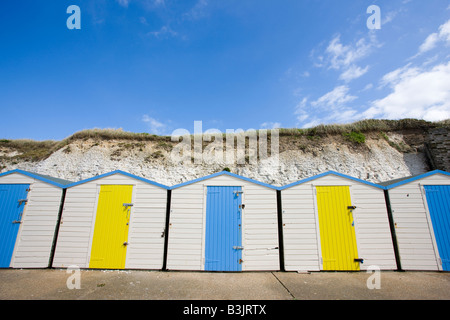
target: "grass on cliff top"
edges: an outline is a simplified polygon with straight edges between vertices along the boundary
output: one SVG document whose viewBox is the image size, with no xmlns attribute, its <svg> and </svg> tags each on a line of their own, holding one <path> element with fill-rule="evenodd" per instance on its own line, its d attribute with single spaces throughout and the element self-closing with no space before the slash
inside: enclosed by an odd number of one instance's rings
<svg viewBox="0 0 450 320">
<path fill-rule="evenodd" d="M 388 132 L 413 129 L 425 129 L 441 127 L 445 127 L 450 128 L 450 119 L 438 122 L 430 122 L 423 120 L 412 119 L 392 120 L 383 120 L 369 119 L 359 121 L 349 124 L 337 124 L 319 125 L 315 127 L 306 129 L 280 129 L 280 136 L 287 135 L 301 135 L 305 136 L 326 135 L 347 134 L 351 132 L 367 133 L 370 132 Z"/>
<path fill-rule="evenodd" d="M 91 139 L 98 140 L 116 140 L 151 141 L 162 143 L 171 142 L 171 136 L 160 136 L 147 133 L 136 133 L 124 131 L 121 129 L 89 129 L 77 132 L 62 141 L 54 141 L 14 140 L 0 139 L 0 148 L 5 148 L 10 151 L 17 151 L 18 155 L 11 157 L 0 156 L 0 160 L 7 158 L 16 161 L 39 161 L 47 158 L 54 152 L 64 147 L 74 141 Z M 319 125 L 313 128 L 303 129 L 294 128 L 290 129 L 279 129 L 279 136 L 305 136 L 309 137 L 330 135 L 334 135 L 338 134 L 347 136 L 353 132 L 361 133 L 376 132 L 388 132 L 412 129 L 425 129 L 441 127 L 445 127 L 450 128 L 450 120 L 438 122 L 430 122 L 423 120 L 412 119 L 392 120 L 372 120 L 364 120 L 348 124 L 339 124 Z"/>
</svg>

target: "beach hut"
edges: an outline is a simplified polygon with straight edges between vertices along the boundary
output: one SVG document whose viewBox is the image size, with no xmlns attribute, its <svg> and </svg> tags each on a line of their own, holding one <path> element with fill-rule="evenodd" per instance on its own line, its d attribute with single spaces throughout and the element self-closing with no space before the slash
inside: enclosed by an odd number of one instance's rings
<svg viewBox="0 0 450 320">
<path fill-rule="evenodd" d="M 389 220 L 383 187 L 366 181 L 335 172 L 329 171 L 288 185 L 280 188 L 281 192 L 281 198 L 284 250 L 284 261 L 286 271 L 351 271 L 366 270 L 373 267 L 383 270 L 392 270 L 397 269 Z"/>
<path fill-rule="evenodd" d="M 167 263 L 167 270 L 237 271 L 280 270 L 277 200 L 277 188 L 273 186 L 224 171 L 171 187 L 171 200 Z"/>
<path fill-rule="evenodd" d="M 52 267 L 63 267 L 76 266 L 80 268 L 105 269 L 162 269 L 164 252 L 167 199 L 168 187 L 146 179 L 120 171 L 115 171 L 68 185 L 59 230 L 53 263 Z"/>
<path fill-rule="evenodd" d="M 450 271 L 450 173 L 443 171 L 437 170 L 423 174 L 389 181 L 381 183 L 386 189 L 388 201 L 392 215 L 394 226 L 394 231 L 401 269 L 408 270 Z"/>
<path fill-rule="evenodd" d="M 48 176 L 21 170 L 14 170 L 0 174 L 0 268 L 49 268 L 55 237 L 55 233 L 61 205 L 63 200 L 65 185 L 72 182 Z"/>
</svg>

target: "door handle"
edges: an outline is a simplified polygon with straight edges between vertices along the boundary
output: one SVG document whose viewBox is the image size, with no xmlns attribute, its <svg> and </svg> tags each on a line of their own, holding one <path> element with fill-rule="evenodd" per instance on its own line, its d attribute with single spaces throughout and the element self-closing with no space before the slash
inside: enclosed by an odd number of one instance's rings
<svg viewBox="0 0 450 320">
<path fill-rule="evenodd" d="M 18 219 L 19 220 L 15 220 L 11 223 L 15 224 L 19 224 L 22 223 L 22 216 L 23 212 L 24 211 L 20 212 Z"/>
</svg>

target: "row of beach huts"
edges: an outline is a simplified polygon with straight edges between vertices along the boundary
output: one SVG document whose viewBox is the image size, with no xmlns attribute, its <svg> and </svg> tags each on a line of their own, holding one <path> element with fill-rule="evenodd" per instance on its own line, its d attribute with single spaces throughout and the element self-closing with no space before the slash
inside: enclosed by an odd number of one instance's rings
<svg viewBox="0 0 450 320">
<path fill-rule="evenodd" d="M 120 269 L 223 271 L 348 271 L 367 270 L 375 266 L 381 270 L 409 270 L 450 271 L 450 173 L 438 170 L 419 175 L 376 184 L 332 171 L 327 172 L 281 187 L 277 187 L 224 171 L 170 187 L 121 171 L 115 171 L 78 182 L 71 182 L 56 178 L 20 170 L 14 170 L 0 174 L 0 268 L 59 268 Z"/>
</svg>

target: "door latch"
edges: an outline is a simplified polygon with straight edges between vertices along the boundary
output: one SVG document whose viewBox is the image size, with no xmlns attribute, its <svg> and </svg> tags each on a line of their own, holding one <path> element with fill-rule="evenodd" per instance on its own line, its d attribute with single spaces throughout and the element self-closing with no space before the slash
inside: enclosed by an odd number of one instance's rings
<svg viewBox="0 0 450 320">
<path fill-rule="evenodd" d="M 123 245 L 126 246 L 130 243 L 127 242 L 124 242 Z"/>
<path fill-rule="evenodd" d="M 352 210 L 356 209 L 358 207 L 354 206 L 348 206 L 347 209 Z"/>
<path fill-rule="evenodd" d="M 242 250 L 245 248 L 242 246 L 233 246 L 233 249 L 238 250 Z"/>
<path fill-rule="evenodd" d="M 21 221 L 16 220 L 12 221 L 12 224 L 20 224 L 23 222 Z"/>
<path fill-rule="evenodd" d="M 239 209 L 245 209 L 245 204 L 240 204 L 239 207 Z"/>
<path fill-rule="evenodd" d="M 21 203 L 26 203 L 29 201 L 26 199 L 20 199 L 19 201 L 18 199 L 19 205 L 19 206 L 23 204 Z"/>
</svg>

